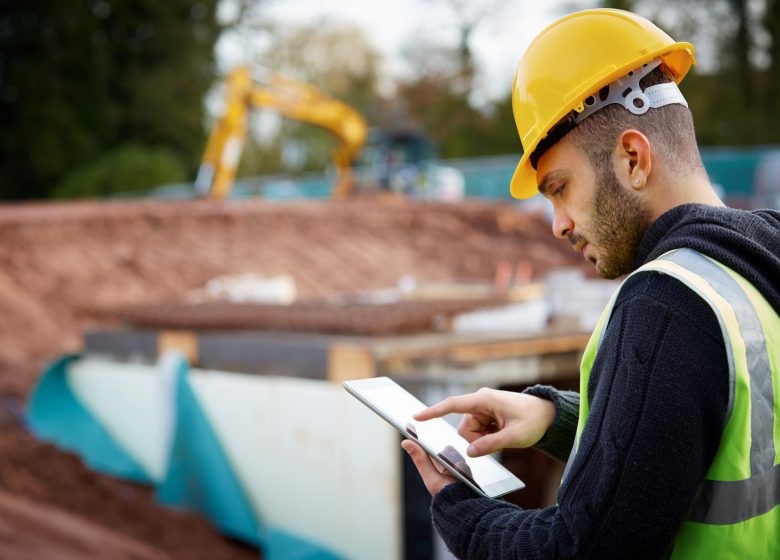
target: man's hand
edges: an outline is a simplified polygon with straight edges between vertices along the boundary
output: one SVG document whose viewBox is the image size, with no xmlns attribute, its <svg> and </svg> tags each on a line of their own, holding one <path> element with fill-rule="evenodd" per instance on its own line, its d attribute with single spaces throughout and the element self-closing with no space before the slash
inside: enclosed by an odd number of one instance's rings
<svg viewBox="0 0 780 560">
<path fill-rule="evenodd" d="M 483 388 L 474 393 L 451 397 L 414 415 L 415 420 L 424 421 L 454 413 L 464 414 L 457 432 L 471 443 L 467 451 L 470 457 L 482 456 L 507 448 L 521 448 L 533 446 L 540 440 L 552 424 L 555 416 L 555 410 L 552 401 L 520 393 Z M 415 461 L 419 471 L 419 464 Z"/>
<path fill-rule="evenodd" d="M 435 496 L 447 485 L 459 480 L 452 475 L 443 467 L 438 464 L 415 442 L 409 439 L 405 439 L 401 444 L 405 451 L 409 454 L 421 476 L 425 485 L 431 496 Z"/>
</svg>

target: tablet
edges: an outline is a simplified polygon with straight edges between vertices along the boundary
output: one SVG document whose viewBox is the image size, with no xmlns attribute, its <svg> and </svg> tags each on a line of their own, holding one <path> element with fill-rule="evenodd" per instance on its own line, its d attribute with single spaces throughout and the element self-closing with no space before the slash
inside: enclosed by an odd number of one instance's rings
<svg viewBox="0 0 780 560">
<path fill-rule="evenodd" d="M 344 382 L 345 389 L 389 423 L 407 438 L 416 440 L 427 453 L 456 477 L 470 486 L 473 490 L 486 497 L 495 498 L 523 488 L 526 485 L 491 456 L 472 458 L 467 455 L 466 450 L 469 444 L 450 423 L 440 418 L 424 421 L 413 420 L 413 415 L 428 407 L 388 377 L 378 377 Z"/>
</svg>

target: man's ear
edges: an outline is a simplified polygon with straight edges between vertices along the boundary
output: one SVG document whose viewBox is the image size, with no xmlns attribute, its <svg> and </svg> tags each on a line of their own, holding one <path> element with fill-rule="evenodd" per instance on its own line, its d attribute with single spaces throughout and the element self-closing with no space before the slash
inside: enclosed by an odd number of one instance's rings
<svg viewBox="0 0 780 560">
<path fill-rule="evenodd" d="M 627 129 L 620 134 L 616 147 L 616 160 L 618 176 L 628 182 L 634 190 L 643 189 L 647 182 L 651 169 L 652 162 L 650 142 L 644 134 L 634 129 Z"/>
</svg>

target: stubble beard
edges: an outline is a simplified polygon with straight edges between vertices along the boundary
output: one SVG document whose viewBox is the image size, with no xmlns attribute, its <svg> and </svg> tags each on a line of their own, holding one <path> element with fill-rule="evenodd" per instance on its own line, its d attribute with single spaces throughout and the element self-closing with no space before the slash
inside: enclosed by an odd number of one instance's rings
<svg viewBox="0 0 780 560">
<path fill-rule="evenodd" d="M 610 157 L 609 161 L 597 163 L 594 167 L 596 179 L 596 189 L 593 201 L 591 238 L 594 244 L 599 250 L 599 257 L 595 264 L 597 275 L 607 279 L 613 279 L 634 271 L 637 251 L 642 238 L 650 223 L 650 212 L 647 206 L 638 195 L 623 188 L 614 172 Z"/>
</svg>

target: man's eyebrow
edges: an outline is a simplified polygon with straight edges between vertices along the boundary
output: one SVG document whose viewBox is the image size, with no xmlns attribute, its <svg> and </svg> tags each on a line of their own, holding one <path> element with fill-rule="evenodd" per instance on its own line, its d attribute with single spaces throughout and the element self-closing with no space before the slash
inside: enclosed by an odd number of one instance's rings
<svg viewBox="0 0 780 560">
<path fill-rule="evenodd" d="M 538 186 L 538 190 L 543 196 L 547 196 L 549 188 L 551 183 L 564 173 L 560 170 L 556 170 L 549 173 L 544 177 Z"/>
</svg>

